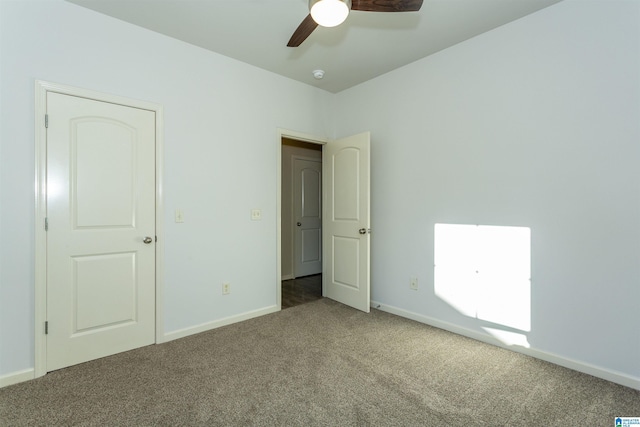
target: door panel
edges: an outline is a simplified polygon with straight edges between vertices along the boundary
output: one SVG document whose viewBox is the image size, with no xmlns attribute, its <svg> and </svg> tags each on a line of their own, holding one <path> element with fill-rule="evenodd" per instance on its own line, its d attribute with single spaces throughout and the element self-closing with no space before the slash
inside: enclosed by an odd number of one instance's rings
<svg viewBox="0 0 640 427">
<path fill-rule="evenodd" d="M 306 160 L 295 157 L 293 166 L 294 170 L 294 233 L 295 237 L 294 254 L 295 259 L 294 266 L 294 276 L 299 277 L 322 273 L 322 205 L 321 201 L 322 193 L 322 166 L 320 161 Z"/>
<path fill-rule="evenodd" d="M 301 230 L 301 234 L 302 242 L 301 246 L 302 250 L 300 257 L 301 262 L 303 263 L 319 262 L 321 259 L 321 229 L 312 229 L 310 230 Z M 320 273 L 320 271 L 313 270 L 314 272 L 310 274 Z"/>
<path fill-rule="evenodd" d="M 333 175 L 334 184 L 333 189 L 333 219 L 341 221 L 359 221 L 361 213 L 359 210 L 359 191 L 360 177 L 359 170 L 360 162 L 359 149 L 352 147 L 346 147 L 334 153 L 333 164 L 334 162 Z"/>
<path fill-rule="evenodd" d="M 324 218 L 324 241 L 331 243 L 325 246 L 323 281 L 326 296 L 340 302 L 366 312 L 370 311 L 370 234 L 370 136 L 368 132 L 328 143 L 323 150 L 323 185 L 325 189 Z"/>
<path fill-rule="evenodd" d="M 333 236 L 333 260 L 332 264 L 334 268 L 333 273 L 333 282 L 337 285 L 349 287 L 357 290 L 360 285 L 358 280 L 359 264 L 359 255 L 360 239 L 356 238 L 349 238 Z"/>
<path fill-rule="evenodd" d="M 133 227 L 135 216 L 134 205 L 135 193 L 135 148 L 136 140 L 135 129 L 125 124 L 102 118 L 92 117 L 71 120 L 71 162 L 70 169 L 72 184 L 72 202 L 76 227 Z M 109 173 L 109 181 L 103 178 Z M 118 174 L 110 173 L 117 170 Z"/>
<path fill-rule="evenodd" d="M 120 254 L 104 254 L 88 256 L 73 256 L 73 294 L 75 321 L 71 336 L 93 329 L 110 327 L 136 321 L 136 310 L 135 297 L 137 293 L 137 284 L 135 278 L 135 253 L 124 253 Z"/>
<path fill-rule="evenodd" d="M 47 235 L 47 320 L 50 328 L 47 337 L 47 371 L 53 370 L 150 344 L 155 341 L 155 136 L 155 112 L 56 93 L 47 93 L 47 113 L 50 119 L 47 131 L 47 213 L 49 228 Z M 151 237 L 149 245 L 144 243 L 145 237 Z"/>
</svg>

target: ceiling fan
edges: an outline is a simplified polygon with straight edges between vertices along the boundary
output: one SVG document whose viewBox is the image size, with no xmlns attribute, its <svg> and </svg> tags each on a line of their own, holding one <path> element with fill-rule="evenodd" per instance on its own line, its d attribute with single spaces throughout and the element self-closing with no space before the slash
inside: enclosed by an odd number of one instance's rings
<svg viewBox="0 0 640 427">
<path fill-rule="evenodd" d="M 309 0 L 310 13 L 302 22 L 294 32 L 287 45 L 289 47 L 297 47 L 313 32 L 318 25 L 329 27 L 337 26 L 345 20 L 351 10 L 378 12 L 408 12 L 420 10 L 423 0 Z"/>
</svg>

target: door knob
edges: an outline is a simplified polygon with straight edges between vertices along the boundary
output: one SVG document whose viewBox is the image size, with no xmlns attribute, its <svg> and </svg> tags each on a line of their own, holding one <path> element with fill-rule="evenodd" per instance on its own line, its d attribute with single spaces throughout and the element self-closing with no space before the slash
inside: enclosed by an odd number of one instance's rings
<svg viewBox="0 0 640 427">
<path fill-rule="evenodd" d="M 366 228 L 362 228 L 360 229 L 359 230 L 359 234 L 363 235 L 367 233 L 367 229 Z"/>
<path fill-rule="evenodd" d="M 144 238 L 143 241 L 145 244 L 149 244 L 152 243 L 153 239 L 150 237 L 148 236 Z"/>
<path fill-rule="evenodd" d="M 297 226 L 301 226 L 302 225 L 301 222 L 297 222 Z"/>
</svg>

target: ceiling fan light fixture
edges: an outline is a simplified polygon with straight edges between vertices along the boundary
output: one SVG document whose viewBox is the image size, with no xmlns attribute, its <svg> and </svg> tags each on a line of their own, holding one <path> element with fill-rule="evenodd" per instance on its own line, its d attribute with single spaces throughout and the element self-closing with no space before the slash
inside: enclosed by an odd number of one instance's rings
<svg viewBox="0 0 640 427">
<path fill-rule="evenodd" d="M 320 25 L 326 27 L 334 27 L 344 22 L 348 15 L 351 8 L 351 0 L 310 0 L 309 3 L 310 13 L 314 21 Z"/>
</svg>

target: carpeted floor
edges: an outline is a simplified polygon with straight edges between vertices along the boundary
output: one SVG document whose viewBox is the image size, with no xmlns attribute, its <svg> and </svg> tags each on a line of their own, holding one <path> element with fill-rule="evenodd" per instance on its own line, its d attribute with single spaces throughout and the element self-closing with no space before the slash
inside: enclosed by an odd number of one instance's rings
<svg viewBox="0 0 640 427">
<path fill-rule="evenodd" d="M 551 364 L 375 310 L 365 314 L 327 299 L 322 299 L 269 315 L 163 344 L 151 346 L 53 372 L 39 379 L 0 389 L 0 425 L 6 426 L 366 426 L 614 426 L 614 416 L 640 416 L 640 392 Z"/>
</svg>

